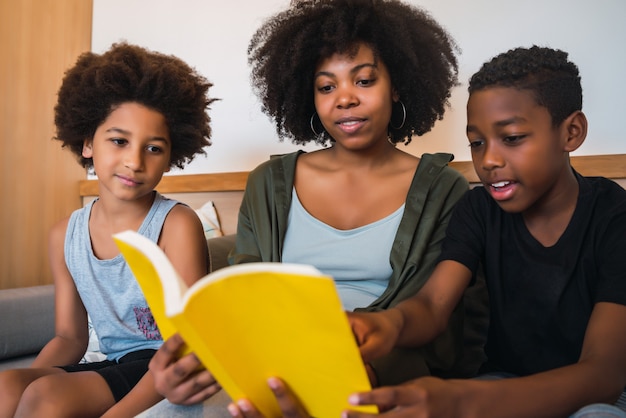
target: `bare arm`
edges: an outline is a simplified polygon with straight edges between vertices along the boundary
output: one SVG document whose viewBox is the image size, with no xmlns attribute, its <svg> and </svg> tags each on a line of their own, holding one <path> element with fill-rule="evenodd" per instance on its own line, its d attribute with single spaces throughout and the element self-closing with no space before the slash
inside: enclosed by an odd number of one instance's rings
<svg viewBox="0 0 626 418">
<path fill-rule="evenodd" d="M 446 417 L 557 417 L 566 416 L 586 405 L 598 402 L 612 403 L 617 399 L 626 385 L 626 306 L 604 302 L 595 306 L 588 326 L 579 361 L 574 364 L 530 376 L 492 381 L 464 380 L 445 381 L 433 378 L 418 379 L 404 385 L 377 389 L 372 392 L 356 395 L 351 400 L 357 404 L 374 403 L 385 408 L 394 408 L 382 416 L 394 417 L 411 416 L 428 411 L 430 415 Z M 364 414 L 349 413 L 349 417 L 370 417 Z"/>
<path fill-rule="evenodd" d="M 41 351 L 33 363 L 31 367 L 47 367 L 65 365 L 77 363 L 85 353 L 88 343 L 88 327 L 87 314 L 74 283 L 65 263 L 64 252 L 65 233 L 67 228 L 68 221 L 67 219 L 55 225 L 50 232 L 49 241 L 49 258 L 55 286 L 55 336 Z"/>
<path fill-rule="evenodd" d="M 163 250 L 180 276 L 189 286 L 204 276 L 208 273 L 208 252 L 206 240 L 201 222 L 193 210 L 187 206 L 181 205 L 176 205 L 169 213 L 163 226 L 162 232 L 159 241 L 159 245 Z"/>
<path fill-rule="evenodd" d="M 373 313 L 349 313 L 349 318 L 360 348 L 363 359 L 367 362 L 386 354 L 395 346 L 411 347 L 423 345 L 431 341 L 444 330 L 452 312 L 458 303 L 471 279 L 471 272 L 463 265 L 454 261 L 445 260 L 439 263 L 426 283 L 420 291 L 412 297 L 400 303 L 395 307 L 384 311 Z"/>
</svg>

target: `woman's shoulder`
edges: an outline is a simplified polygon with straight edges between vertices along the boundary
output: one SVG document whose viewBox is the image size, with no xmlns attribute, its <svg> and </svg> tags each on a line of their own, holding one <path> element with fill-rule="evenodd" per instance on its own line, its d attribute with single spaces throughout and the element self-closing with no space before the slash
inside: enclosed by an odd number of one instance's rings
<svg viewBox="0 0 626 418">
<path fill-rule="evenodd" d="M 457 170 L 449 166 L 449 164 L 454 158 L 453 154 L 445 153 L 440 153 L 430 154 L 426 153 L 421 156 L 420 164 L 416 173 L 416 177 L 421 176 L 420 181 L 424 181 L 424 178 L 430 178 L 433 183 L 446 186 L 457 184 L 461 187 L 467 190 L 469 187 L 469 183 L 465 177 Z"/>
</svg>

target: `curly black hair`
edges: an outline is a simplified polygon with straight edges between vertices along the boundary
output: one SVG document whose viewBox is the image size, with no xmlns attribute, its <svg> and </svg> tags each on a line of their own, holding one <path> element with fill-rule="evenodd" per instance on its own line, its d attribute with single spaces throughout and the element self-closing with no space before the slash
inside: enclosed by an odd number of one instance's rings
<svg viewBox="0 0 626 418">
<path fill-rule="evenodd" d="M 83 167 L 93 168 L 93 160 L 82 157 L 83 141 L 93 137 L 98 126 L 120 105 L 127 102 L 137 102 L 164 115 L 169 131 L 172 145 L 170 165 L 181 168 L 199 153 L 205 154 L 203 147 L 210 146 L 210 118 L 207 112 L 209 105 L 217 99 L 208 98 L 208 89 L 213 85 L 178 57 L 151 51 L 141 47 L 123 42 L 114 44 L 103 54 L 88 52 L 81 55 L 74 66 L 65 73 L 59 92 L 55 112 L 56 137 L 77 156 Z"/>
<path fill-rule="evenodd" d="M 533 45 L 529 48 L 518 47 L 498 55 L 482 65 L 479 71 L 470 78 L 468 90 L 470 94 L 477 91 L 492 87 L 512 87 L 517 89 L 530 91 L 539 105 L 547 108 L 551 116 L 553 126 L 559 126 L 569 115 L 578 110 L 582 110 L 582 90 L 578 67 L 568 59 L 568 54 L 561 50 Z"/>
<path fill-rule="evenodd" d="M 315 68 L 320 61 L 337 53 L 352 53 L 358 44 L 363 43 L 368 45 L 389 70 L 392 84 L 406 108 L 406 121 L 401 129 L 389 128 L 391 141 L 409 143 L 414 135 L 421 135 L 429 131 L 437 120 L 441 119 L 448 105 L 452 87 L 457 85 L 458 70 L 457 55 L 460 50 L 450 35 L 425 10 L 394 0 L 305 0 L 292 2 L 292 7 L 267 19 L 253 36 L 248 47 L 248 61 L 252 68 L 251 77 L 252 86 L 262 101 L 262 110 L 273 119 L 280 139 L 288 138 L 295 144 L 305 144 L 311 141 L 324 145 L 331 139 L 326 135 L 316 135 L 311 128 L 311 118 L 315 111 L 313 89 Z"/>
</svg>

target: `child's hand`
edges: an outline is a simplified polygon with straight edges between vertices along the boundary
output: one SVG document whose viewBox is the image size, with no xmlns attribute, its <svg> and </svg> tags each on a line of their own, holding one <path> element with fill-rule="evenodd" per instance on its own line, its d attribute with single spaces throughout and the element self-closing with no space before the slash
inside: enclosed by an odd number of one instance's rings
<svg viewBox="0 0 626 418">
<path fill-rule="evenodd" d="M 157 392 L 174 404 L 189 405 L 200 403 L 216 393 L 221 389 L 209 371 L 203 368 L 200 362 L 194 354 L 189 354 L 179 358 L 179 354 L 185 345 L 181 337 L 177 334 L 167 340 L 154 355 L 149 365 L 149 369 L 153 376 Z"/>
<path fill-rule="evenodd" d="M 298 400 L 297 398 L 281 380 L 277 378 L 269 378 L 268 383 L 278 402 L 278 404 L 284 417 L 301 418 L 310 417 Z M 233 403 L 228 406 L 228 410 L 233 417 L 237 418 L 241 417 L 246 418 L 262 418 L 262 416 L 248 400 L 241 400 L 236 403 Z"/>
<path fill-rule="evenodd" d="M 367 363 L 375 359 L 383 356 L 389 353 L 395 346 L 403 326 L 402 314 L 394 308 L 384 311 L 372 313 L 352 312 L 348 312 L 348 318 L 353 332 L 357 340 L 363 361 Z"/>
<path fill-rule="evenodd" d="M 381 416 L 392 418 L 427 416 L 446 417 L 454 418 L 460 415 L 456 409 L 459 404 L 456 394 L 461 393 L 456 390 L 457 386 L 462 386 L 462 383 L 455 383 L 432 377 L 424 377 L 396 386 L 383 387 L 367 392 L 352 395 L 349 400 L 352 405 L 377 405 L 381 414 L 377 415 L 348 411 L 343 414 L 343 418 L 372 418 Z"/>
</svg>

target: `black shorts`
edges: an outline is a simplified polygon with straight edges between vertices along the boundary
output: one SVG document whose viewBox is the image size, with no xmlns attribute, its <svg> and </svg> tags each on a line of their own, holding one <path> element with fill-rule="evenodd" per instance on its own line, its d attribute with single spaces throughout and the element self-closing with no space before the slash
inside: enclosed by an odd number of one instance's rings
<svg viewBox="0 0 626 418">
<path fill-rule="evenodd" d="M 119 359 L 118 361 L 106 360 L 98 362 L 84 363 L 59 367 L 69 373 L 75 372 L 94 371 L 102 376 L 108 385 L 114 397 L 116 402 L 122 399 L 138 382 L 148 370 L 148 365 L 156 350 L 147 349 L 129 353 Z"/>
</svg>

